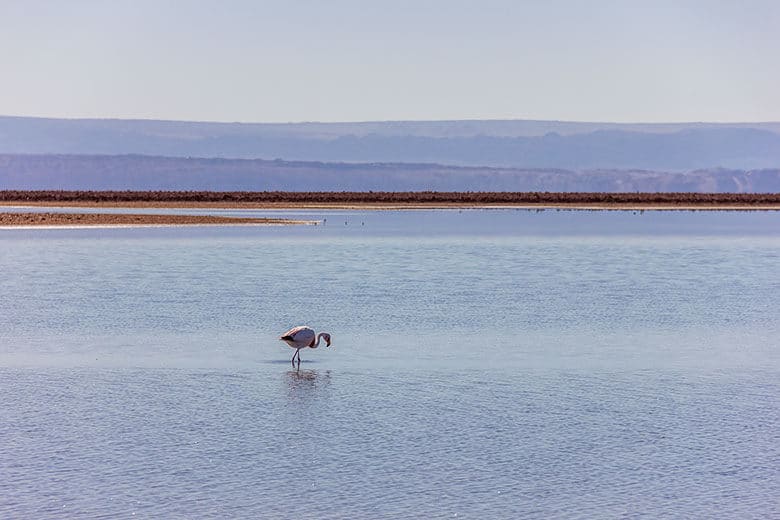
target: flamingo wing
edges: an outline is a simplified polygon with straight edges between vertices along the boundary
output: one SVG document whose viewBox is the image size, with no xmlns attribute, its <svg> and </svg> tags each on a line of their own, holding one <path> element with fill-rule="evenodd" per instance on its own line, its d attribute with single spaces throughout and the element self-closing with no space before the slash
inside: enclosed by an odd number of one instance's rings
<svg viewBox="0 0 780 520">
<path fill-rule="evenodd" d="M 282 335 L 280 339 L 295 347 L 301 347 L 310 346 L 314 341 L 316 336 L 314 330 L 306 326 L 298 326 L 289 330 Z"/>
</svg>

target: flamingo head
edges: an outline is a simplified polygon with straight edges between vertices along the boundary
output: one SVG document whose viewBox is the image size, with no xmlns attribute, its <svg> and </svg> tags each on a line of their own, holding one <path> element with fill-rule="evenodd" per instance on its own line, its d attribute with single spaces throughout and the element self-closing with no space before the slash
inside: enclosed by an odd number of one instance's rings
<svg viewBox="0 0 780 520">
<path fill-rule="evenodd" d="M 331 337 L 329 333 L 321 333 L 321 336 L 325 339 L 326 343 L 326 346 L 329 347 L 331 346 Z"/>
</svg>

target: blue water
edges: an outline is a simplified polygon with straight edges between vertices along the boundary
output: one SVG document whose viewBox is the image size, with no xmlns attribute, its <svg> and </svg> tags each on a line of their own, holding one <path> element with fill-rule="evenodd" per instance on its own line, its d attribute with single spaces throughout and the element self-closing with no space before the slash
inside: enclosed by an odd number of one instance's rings
<svg viewBox="0 0 780 520">
<path fill-rule="evenodd" d="M 780 212 L 679 212 L 457 211 L 397 212 L 322 211 L 202 213 L 297 216 L 321 220 L 318 226 L 274 227 L 0 230 L 0 517 L 297 518 L 604 518 L 629 517 L 770 518 L 780 512 Z M 333 334 L 334 347 L 303 350 L 300 370 L 289 365 L 293 351 L 276 339 L 281 332 L 302 322 Z"/>
</svg>

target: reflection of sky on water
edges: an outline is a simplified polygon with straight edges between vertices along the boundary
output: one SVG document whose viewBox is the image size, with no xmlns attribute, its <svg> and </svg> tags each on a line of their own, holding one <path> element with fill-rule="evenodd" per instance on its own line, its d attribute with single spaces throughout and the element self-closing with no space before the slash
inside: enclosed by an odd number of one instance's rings
<svg viewBox="0 0 780 520">
<path fill-rule="evenodd" d="M 122 517 L 133 511 L 150 518 L 444 518 L 553 518 L 573 512 L 587 518 L 656 517 L 770 518 L 774 510 L 778 428 L 780 305 L 780 213 L 668 212 L 444 211 L 231 212 L 328 219 L 324 226 L 30 230 L 0 231 L 0 439 L 0 518 Z M 292 349 L 278 339 L 280 332 L 304 322 L 333 334 L 334 347 L 303 350 L 300 369 L 291 369 Z"/>
</svg>

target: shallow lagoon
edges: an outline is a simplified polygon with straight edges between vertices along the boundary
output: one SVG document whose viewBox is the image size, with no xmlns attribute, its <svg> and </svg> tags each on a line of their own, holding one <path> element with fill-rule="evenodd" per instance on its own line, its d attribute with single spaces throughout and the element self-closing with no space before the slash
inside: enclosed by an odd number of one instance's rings
<svg viewBox="0 0 780 520">
<path fill-rule="evenodd" d="M 603 212 L 488 210 L 414 211 L 201 211 L 197 213 L 291 216 L 326 220 L 317 226 L 275 227 L 0 230 L 0 390 L 6 401 L 0 411 L 0 516 L 283 517 L 606 517 L 629 516 L 767 517 L 778 513 L 780 442 L 780 357 L 777 343 L 780 321 L 780 212 Z M 288 327 L 305 322 L 334 334 L 334 348 L 303 351 L 300 372 L 288 365 L 293 352 L 275 338 Z"/>
</svg>

